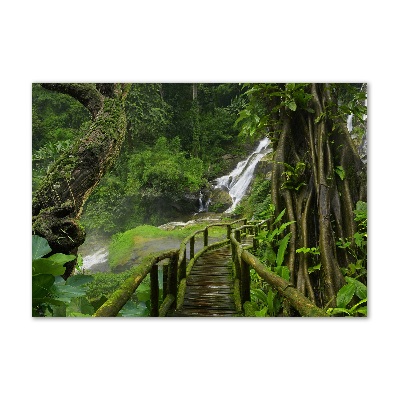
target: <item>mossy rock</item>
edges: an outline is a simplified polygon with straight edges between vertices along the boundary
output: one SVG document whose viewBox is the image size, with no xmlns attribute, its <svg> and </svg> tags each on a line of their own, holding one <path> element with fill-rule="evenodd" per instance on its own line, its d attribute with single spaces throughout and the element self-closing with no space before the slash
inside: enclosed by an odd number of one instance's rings
<svg viewBox="0 0 400 400">
<path fill-rule="evenodd" d="M 209 211 L 215 212 L 220 213 L 218 212 L 223 212 L 229 208 L 233 203 L 233 202 L 228 192 L 218 188 L 213 190 L 210 197 L 211 201 L 211 203 L 209 207 Z"/>
</svg>

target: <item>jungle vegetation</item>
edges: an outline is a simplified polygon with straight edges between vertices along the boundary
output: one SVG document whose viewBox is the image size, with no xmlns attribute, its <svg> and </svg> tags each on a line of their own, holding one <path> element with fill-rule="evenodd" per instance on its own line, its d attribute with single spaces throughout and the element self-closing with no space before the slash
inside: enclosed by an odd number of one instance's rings
<svg viewBox="0 0 400 400">
<path fill-rule="evenodd" d="M 269 217 L 278 229 L 265 232 L 257 256 L 272 270 L 285 276 L 291 283 L 314 303 L 334 315 L 365 315 L 367 275 L 367 172 L 357 148 L 366 132 L 366 84 L 273 83 L 257 84 L 214 83 L 50 84 L 32 85 L 33 179 L 32 229 L 36 248 L 45 249 L 36 255 L 34 279 L 45 292 L 36 293 L 37 299 L 48 298 L 49 316 L 57 308 L 56 315 L 91 315 L 96 308 L 94 301 L 109 294 L 108 288 L 101 294 L 93 285 L 100 277 L 73 278 L 79 275 L 79 248 L 85 240 L 85 232 L 98 230 L 118 235 L 146 224 L 157 226 L 181 215 L 193 213 L 193 208 L 187 207 L 188 201 L 217 177 L 227 173 L 266 135 L 270 138 L 273 150 L 270 173 L 258 172 L 248 196 L 235 210 L 234 215 L 257 219 Z M 292 311 L 272 289 L 254 277 L 252 295 L 259 316 L 291 315 Z M 42 260 L 50 258 L 58 266 L 54 278 L 43 278 Z M 60 292 L 69 299 L 86 298 L 81 309 L 73 300 L 74 307 L 62 304 Z M 346 123 L 349 114 L 353 115 L 353 132 L 349 132 Z M 39 316 L 46 314 L 39 300 L 34 308 Z M 276 271 L 278 254 L 281 268 Z M 87 289 L 75 292 L 81 286 Z"/>
</svg>

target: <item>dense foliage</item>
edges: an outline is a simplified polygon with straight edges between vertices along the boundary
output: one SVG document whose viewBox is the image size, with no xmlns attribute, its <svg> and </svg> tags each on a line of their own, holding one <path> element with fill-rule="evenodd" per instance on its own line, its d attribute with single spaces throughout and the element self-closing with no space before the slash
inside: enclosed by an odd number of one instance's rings
<svg viewBox="0 0 400 400">
<path fill-rule="evenodd" d="M 233 162 L 222 158 L 223 154 L 240 155 L 245 153 L 245 144 L 238 140 L 239 131 L 234 125 L 241 102 L 239 84 L 155 84 L 132 84 L 125 101 L 125 111 L 127 123 L 127 132 L 120 154 L 113 169 L 104 176 L 89 199 L 83 215 L 83 224 L 89 229 L 101 229 L 112 233 L 131 228 L 144 223 L 159 224 L 166 222 L 179 214 L 189 214 L 195 211 L 195 201 L 200 189 L 210 180 L 229 170 Z M 70 150 L 74 140 L 80 137 L 90 118 L 88 111 L 78 102 L 69 96 L 49 91 L 35 84 L 33 90 L 33 187 L 35 191 L 55 160 L 64 152 Z"/>
<path fill-rule="evenodd" d="M 241 111 L 237 121 L 243 135 L 256 135 L 263 132 L 270 138 L 273 145 L 274 155 L 271 179 L 271 198 L 276 217 L 286 211 L 283 222 L 290 223 L 288 234 L 279 240 L 286 240 L 285 266 L 289 269 L 290 283 L 321 307 L 345 305 L 335 299 L 338 293 L 348 281 L 345 271 L 354 269 L 353 265 L 359 265 L 360 244 L 366 237 L 358 230 L 354 215 L 367 200 L 366 181 L 366 167 L 362 161 L 346 124 L 348 115 L 352 114 L 359 129 L 358 134 L 366 131 L 366 85 L 354 84 L 262 84 L 246 85 L 245 108 Z M 358 276 L 364 286 L 367 282 L 366 273 Z M 315 266 L 310 274 L 310 261 Z"/>
<path fill-rule="evenodd" d="M 84 228 L 114 234 L 110 249 L 110 265 L 114 268 L 129 260 L 137 237 L 161 237 L 169 234 L 154 227 L 177 218 L 191 217 L 198 209 L 196 203 L 200 190 L 209 190 L 212 180 L 228 172 L 258 139 L 268 136 L 274 151 L 268 159 L 269 171 L 258 170 L 249 193 L 234 211 L 234 215 L 257 219 L 270 218 L 269 228 L 258 236 L 261 242 L 256 254 L 269 269 L 289 282 L 318 306 L 325 308 L 330 315 L 366 316 L 367 290 L 367 212 L 366 167 L 357 150 L 366 132 L 366 84 L 204 84 L 153 84 L 48 84 L 49 91 L 34 83 L 32 93 L 34 233 L 41 234 L 49 240 L 34 235 L 33 286 L 33 315 L 76 316 L 89 315 L 121 281 L 124 275 L 80 278 L 69 277 L 77 259 L 77 249 L 84 240 Z M 252 299 L 258 316 L 293 315 L 293 311 L 275 291 L 253 273 Z M 143 285 L 141 294 L 122 313 L 127 315 L 147 315 L 148 285 Z M 345 126 L 350 114 L 352 122 L 352 133 Z M 175 232 L 181 240 L 186 231 Z M 214 203 L 209 210 L 216 210 L 218 205 Z M 88 187 L 79 187 L 83 181 Z"/>
</svg>

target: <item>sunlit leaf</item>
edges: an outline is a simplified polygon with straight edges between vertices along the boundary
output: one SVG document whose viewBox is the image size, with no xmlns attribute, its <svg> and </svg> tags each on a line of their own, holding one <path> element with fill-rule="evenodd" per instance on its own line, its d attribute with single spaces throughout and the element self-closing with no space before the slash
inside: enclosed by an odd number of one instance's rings
<svg viewBox="0 0 400 400">
<path fill-rule="evenodd" d="M 68 262 L 73 260 L 77 257 L 73 255 L 68 255 L 60 253 L 57 253 L 47 258 L 56 264 L 63 265 Z"/>
<path fill-rule="evenodd" d="M 267 307 L 263 307 L 261 310 L 257 311 L 255 311 L 255 316 L 258 317 L 265 317 L 267 313 Z"/>
<path fill-rule="evenodd" d="M 344 167 L 338 166 L 336 167 L 335 168 L 335 172 L 337 173 L 341 180 L 344 180 L 345 176 L 345 172 L 343 168 Z"/>
<path fill-rule="evenodd" d="M 356 279 L 349 277 L 345 277 L 345 280 L 350 284 L 354 285 L 356 289 L 355 290 L 355 294 L 361 299 L 366 299 L 367 297 L 367 287 L 361 282 Z"/>
<path fill-rule="evenodd" d="M 65 267 L 62 266 L 55 263 L 51 260 L 48 258 L 39 258 L 41 259 L 37 259 L 32 262 L 32 275 L 46 274 L 50 274 L 54 276 L 63 275 L 65 271 Z"/>
<path fill-rule="evenodd" d="M 276 264 L 277 266 L 281 266 L 283 261 L 286 249 L 291 236 L 291 233 L 288 233 L 280 242 L 279 248 L 277 254 L 276 260 Z"/>
<path fill-rule="evenodd" d="M 296 101 L 290 101 L 287 105 L 290 110 L 295 111 L 296 111 L 297 107 L 296 103 L 294 102 Z"/>
<path fill-rule="evenodd" d="M 356 290 L 356 285 L 352 283 L 351 283 L 344 285 L 339 291 L 337 295 L 337 304 L 338 308 L 344 308 L 351 300 Z"/>
</svg>

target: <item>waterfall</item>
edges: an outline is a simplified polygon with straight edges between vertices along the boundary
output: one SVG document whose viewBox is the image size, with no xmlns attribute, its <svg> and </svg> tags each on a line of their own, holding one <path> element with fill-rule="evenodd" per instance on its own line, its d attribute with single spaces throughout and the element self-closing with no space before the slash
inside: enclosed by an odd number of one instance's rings
<svg viewBox="0 0 400 400">
<path fill-rule="evenodd" d="M 267 138 L 263 138 L 260 142 L 254 152 L 245 160 L 239 162 L 235 168 L 230 174 L 217 178 L 215 187 L 222 189 L 227 190 L 232 199 L 233 203 L 225 212 L 232 212 L 243 198 L 252 180 L 256 165 L 257 165 L 264 155 L 272 151 L 268 146 L 271 141 Z"/>
<path fill-rule="evenodd" d="M 204 199 L 204 195 L 202 191 L 200 191 L 198 201 L 199 207 L 198 212 L 207 212 L 211 201 L 210 197 L 208 200 L 206 200 Z"/>
<path fill-rule="evenodd" d="M 108 252 L 105 248 L 101 248 L 94 253 L 83 257 L 83 268 L 87 270 L 89 270 L 94 266 L 102 265 L 103 264 L 107 267 L 106 270 L 108 270 Z"/>
<path fill-rule="evenodd" d="M 350 134 L 353 129 L 352 121 L 353 119 L 353 114 L 349 114 L 347 118 L 347 128 Z"/>
</svg>

